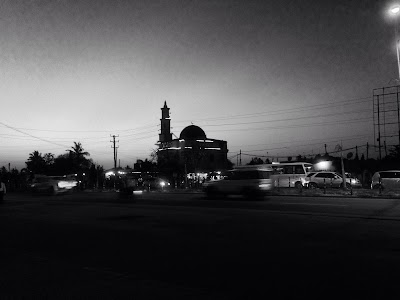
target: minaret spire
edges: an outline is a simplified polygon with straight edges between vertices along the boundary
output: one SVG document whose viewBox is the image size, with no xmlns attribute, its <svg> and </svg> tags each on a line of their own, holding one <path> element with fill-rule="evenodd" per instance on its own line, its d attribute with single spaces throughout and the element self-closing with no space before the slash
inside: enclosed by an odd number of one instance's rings
<svg viewBox="0 0 400 300">
<path fill-rule="evenodd" d="M 172 135 L 170 131 L 170 119 L 169 110 L 170 110 L 167 105 L 166 100 L 165 100 L 163 108 L 161 108 L 162 114 L 162 118 L 160 119 L 161 123 L 161 132 L 159 135 L 159 141 L 162 142 L 167 142 L 172 141 Z"/>
</svg>

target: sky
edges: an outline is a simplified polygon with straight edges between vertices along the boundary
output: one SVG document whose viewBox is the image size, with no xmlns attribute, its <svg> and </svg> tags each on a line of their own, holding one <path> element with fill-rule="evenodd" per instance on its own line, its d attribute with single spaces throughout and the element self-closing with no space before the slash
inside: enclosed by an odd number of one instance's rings
<svg viewBox="0 0 400 300">
<path fill-rule="evenodd" d="M 394 1 L 326 1 L 322 0 L 288 1 L 255 1 L 99 0 L 2 0 L 0 6 L 0 166 L 22 169 L 31 152 L 63 154 L 79 141 L 94 162 L 108 168 L 113 167 L 112 135 L 116 135 L 118 162 L 121 166 L 133 165 L 137 159 L 147 159 L 156 148 L 160 127 L 161 109 L 165 100 L 170 109 L 172 132 L 177 138 L 185 126 L 193 124 L 202 127 L 208 138 L 227 140 L 229 157 L 236 165 L 241 151 L 242 164 L 254 157 L 271 158 L 321 154 L 334 151 L 339 143 L 346 150 L 358 146 L 358 155 L 365 154 L 369 143 L 369 157 L 376 156 L 372 97 L 373 89 L 394 85 L 399 77 L 396 54 L 396 20 L 387 13 Z M 396 143 L 388 139 L 388 145 Z"/>
</svg>

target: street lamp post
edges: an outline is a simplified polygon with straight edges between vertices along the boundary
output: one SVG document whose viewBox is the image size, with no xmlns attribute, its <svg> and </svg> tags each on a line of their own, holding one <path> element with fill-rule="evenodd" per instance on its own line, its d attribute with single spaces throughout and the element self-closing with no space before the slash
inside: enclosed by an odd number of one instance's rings
<svg viewBox="0 0 400 300">
<path fill-rule="evenodd" d="M 400 6 L 398 5 L 391 7 L 389 11 L 392 15 L 396 16 L 395 17 L 395 33 L 396 45 L 397 63 L 398 67 L 399 79 L 400 81 L 400 62 L 399 47 L 398 28 L 398 16 L 400 12 Z"/>
<path fill-rule="evenodd" d="M 398 16 L 400 12 L 400 5 L 396 5 L 392 7 L 391 7 L 389 11 L 395 18 L 395 31 L 396 47 L 397 63 L 398 67 L 399 77 L 397 81 L 398 83 L 397 88 L 397 92 L 396 96 L 397 100 L 397 108 L 398 128 L 398 132 L 399 146 L 400 144 L 400 114 L 399 93 L 399 87 L 398 89 L 400 82 L 400 58 L 399 47 L 398 26 L 398 22 L 399 17 Z"/>
</svg>

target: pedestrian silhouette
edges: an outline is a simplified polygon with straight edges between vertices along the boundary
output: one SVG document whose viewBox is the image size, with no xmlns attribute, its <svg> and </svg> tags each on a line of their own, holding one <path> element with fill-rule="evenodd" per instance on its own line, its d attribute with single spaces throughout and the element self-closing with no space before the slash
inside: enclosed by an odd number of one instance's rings
<svg viewBox="0 0 400 300">
<path fill-rule="evenodd" d="M 6 194 L 6 186 L 4 182 L 3 183 L 1 176 L 0 179 L 0 203 L 3 202 L 5 194 Z"/>
</svg>

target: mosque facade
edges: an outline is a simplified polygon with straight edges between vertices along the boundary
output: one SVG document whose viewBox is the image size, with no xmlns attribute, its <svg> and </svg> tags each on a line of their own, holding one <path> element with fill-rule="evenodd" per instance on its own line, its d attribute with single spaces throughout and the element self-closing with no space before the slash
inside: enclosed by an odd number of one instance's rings
<svg viewBox="0 0 400 300">
<path fill-rule="evenodd" d="M 189 125 L 183 129 L 178 138 L 172 139 L 169 109 L 165 100 L 164 105 L 161 109 L 162 113 L 161 124 L 161 131 L 159 135 L 158 148 L 157 152 L 159 169 L 164 173 L 176 174 L 203 173 L 227 169 L 228 165 L 227 152 L 228 154 L 227 142 L 222 140 L 208 138 L 203 129 L 195 125 Z"/>
</svg>

